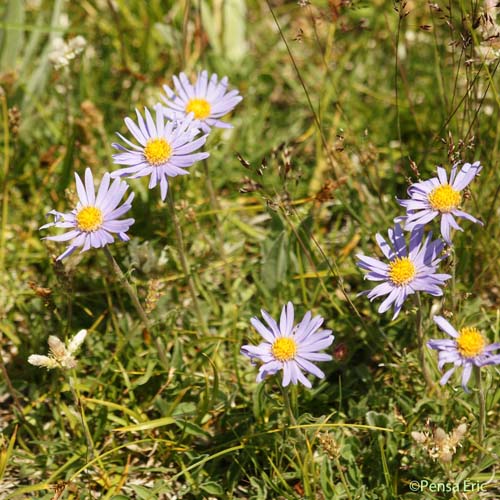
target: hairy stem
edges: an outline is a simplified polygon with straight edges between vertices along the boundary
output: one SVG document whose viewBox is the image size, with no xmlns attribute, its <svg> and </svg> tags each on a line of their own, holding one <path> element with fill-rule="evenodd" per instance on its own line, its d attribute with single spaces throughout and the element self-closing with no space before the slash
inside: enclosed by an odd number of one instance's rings
<svg viewBox="0 0 500 500">
<path fill-rule="evenodd" d="M 289 387 L 282 387 L 282 391 L 286 410 L 289 417 L 290 423 L 293 426 L 297 426 L 297 421 L 293 412 L 289 395 L 288 388 Z"/>
<path fill-rule="evenodd" d="M 479 413 L 478 432 L 478 442 L 482 447 L 484 438 L 486 423 L 486 403 L 484 390 L 481 379 L 480 367 L 474 366 L 475 377 L 478 396 Z M 481 460 L 482 455 L 481 453 L 478 460 Z"/>
<path fill-rule="evenodd" d="M 423 329 L 423 322 L 422 305 L 420 295 L 418 292 L 415 295 L 416 299 L 415 299 L 417 308 L 416 313 L 416 323 L 417 335 L 419 347 L 419 358 L 422 371 L 425 382 L 428 389 L 431 390 L 434 388 L 434 383 L 430 374 L 426 363 L 425 348 L 425 337 Z"/>
<path fill-rule="evenodd" d="M 201 311 L 198 300 L 188 261 L 186 255 L 181 228 L 176 214 L 172 192 L 169 189 L 167 196 L 171 219 L 173 223 L 176 236 L 177 248 L 182 268 L 187 280 L 188 286 L 193 302 L 195 312 L 199 323 L 204 333 L 208 335 L 208 328 L 204 317 Z"/>
<path fill-rule="evenodd" d="M 151 334 L 154 339 L 155 345 L 157 349 L 160 360 L 164 367 L 168 369 L 169 364 L 160 340 L 152 331 L 148 317 L 141 304 L 135 291 L 128 281 L 125 275 L 109 250 L 107 246 L 103 246 L 103 250 L 114 272 L 117 276 L 122 286 L 123 286 L 130 297 L 135 308 L 147 332 Z"/>
<path fill-rule="evenodd" d="M 456 312 L 457 302 L 456 297 L 457 299 L 456 286 L 456 254 L 454 248 L 455 247 L 451 247 L 451 272 L 452 276 L 451 283 L 451 300 L 452 298 L 451 310 L 453 314 Z"/>
<path fill-rule="evenodd" d="M 348 484 L 342 469 L 338 456 L 334 457 L 334 462 L 338 471 L 340 478 L 345 490 L 347 496 L 349 500 L 352 500 L 352 497 L 350 493 L 350 488 Z"/>
</svg>

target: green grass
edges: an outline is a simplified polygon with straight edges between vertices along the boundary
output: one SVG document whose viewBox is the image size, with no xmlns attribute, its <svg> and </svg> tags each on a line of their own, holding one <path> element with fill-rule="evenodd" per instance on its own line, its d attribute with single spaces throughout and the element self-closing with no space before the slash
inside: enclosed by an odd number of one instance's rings
<svg viewBox="0 0 500 500">
<path fill-rule="evenodd" d="M 486 63 L 475 49 L 495 46 L 495 37 L 484 42 L 482 3 L 437 1 L 438 9 L 424 2 L 313 1 L 304 8 L 293 2 L 244 0 L 194 2 L 84 0 L 80 2 L 7 0 L 0 8 L 0 146 L 0 343 L 4 369 L 0 390 L 0 499 L 138 499 L 201 498 L 290 499 L 499 498 L 499 367 L 483 369 L 488 424 L 483 442 L 478 442 L 478 392 L 463 393 L 458 376 L 441 390 L 426 390 L 419 361 L 413 301 L 408 300 L 395 322 L 357 293 L 371 287 L 355 264 L 355 253 L 376 254 L 375 233 L 384 233 L 401 211 L 394 197 L 404 197 L 409 182 L 434 175 L 435 166 L 480 159 L 484 169 L 469 191 L 464 209 L 485 222 L 484 227 L 462 220 L 463 233 L 454 234 L 456 284 L 449 283 L 442 298 L 421 297 L 425 339 L 442 337 L 431 316 L 444 313 L 455 326 L 475 325 L 493 342 L 500 341 L 499 123 L 498 58 Z M 109 247 L 147 308 L 152 331 L 147 331 L 101 251 L 75 253 L 58 265 L 53 261 L 65 246 L 40 239 L 51 231 L 38 232 L 50 209 L 69 210 L 75 197 L 74 174 L 90 166 L 97 178 L 114 168 L 111 157 L 116 130 L 126 134 L 123 118 L 158 101 L 162 86 L 183 70 L 191 76 L 202 68 L 226 76 L 245 98 L 228 118 L 234 129 L 212 132 L 207 143 L 209 180 L 201 162 L 190 168 L 190 175 L 171 179 L 170 183 L 204 326 L 198 319 L 176 244 L 176 235 L 168 207 L 143 179 L 129 182 L 134 192 L 132 242 Z M 290 391 L 291 409 L 298 423 L 292 427 L 280 387 L 281 374 L 256 384 L 257 370 L 239 352 L 243 344 L 260 342 L 249 320 L 264 308 L 275 317 L 290 299 L 300 317 L 309 310 L 322 315 L 335 336 L 332 363 L 321 363 L 326 379 L 315 379 L 311 391 L 299 386 Z M 75 373 L 35 368 L 26 362 L 30 353 L 46 354 L 48 335 L 70 338 L 81 328 L 89 329 Z M 464 421 L 468 429 L 450 464 L 433 459 L 411 438 L 411 432 L 451 431 Z M 87 49 L 65 69 L 55 70 L 48 59 L 52 38 L 85 36 Z M 460 485 L 459 492 L 410 492 L 410 481 Z M 440 380 L 435 351 L 426 353 L 433 379 Z M 485 486 L 477 497 L 462 490 L 465 480 Z M 153 336 L 161 338 L 169 365 L 159 361 Z M 214 188 L 217 203 L 211 202 L 208 181 Z M 443 273 L 452 270 L 451 261 L 443 263 Z M 70 383 L 82 404 L 76 406 Z"/>
</svg>

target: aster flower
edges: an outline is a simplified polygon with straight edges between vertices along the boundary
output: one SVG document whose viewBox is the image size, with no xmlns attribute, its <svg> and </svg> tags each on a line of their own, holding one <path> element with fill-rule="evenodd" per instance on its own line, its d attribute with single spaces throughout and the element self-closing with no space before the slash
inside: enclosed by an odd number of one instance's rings
<svg viewBox="0 0 500 500">
<path fill-rule="evenodd" d="M 257 346 L 247 345 L 242 346 L 241 353 L 252 360 L 257 359 L 263 363 L 257 376 L 257 382 L 261 382 L 264 378 L 283 369 L 283 379 L 282 384 L 284 388 L 291 382 L 295 385 L 299 382 L 311 389 L 311 383 L 302 372 L 302 370 L 324 379 L 324 373 L 310 361 L 330 361 L 332 356 L 317 352 L 331 345 L 334 339 L 331 330 L 320 329 L 324 319 L 320 316 L 312 317 L 311 312 L 307 312 L 303 319 L 298 325 L 294 326 L 294 308 L 292 303 L 288 302 L 282 309 L 279 327 L 275 320 L 265 311 L 261 310 L 262 315 L 268 326 L 264 325 L 256 316 L 251 319 L 251 323 L 265 341 Z"/>
<path fill-rule="evenodd" d="M 161 195 L 162 201 L 166 197 L 168 189 L 168 177 L 174 177 L 178 175 L 185 175 L 190 173 L 184 169 L 191 166 L 197 161 L 207 158 L 210 154 L 206 152 L 192 153 L 206 143 L 207 135 L 195 138 L 199 133 L 199 129 L 194 126 L 192 114 L 175 122 L 167 120 L 160 104 L 155 107 L 156 120 L 154 120 L 149 110 L 145 107 L 145 120 L 136 109 L 137 125 L 130 117 L 125 118 L 125 124 L 140 146 L 134 144 L 118 133 L 117 134 L 131 149 L 113 142 L 113 147 L 121 152 L 113 156 L 114 163 L 128 166 L 112 172 L 111 177 L 126 176 L 132 178 L 138 178 L 150 175 L 149 189 L 153 188 L 160 182 Z"/>
<path fill-rule="evenodd" d="M 440 296 L 444 293 L 440 288 L 451 275 L 435 273 L 439 262 L 448 255 L 440 255 L 444 247 L 444 243 L 438 239 L 433 241 L 431 232 L 423 240 L 423 227 L 419 227 L 411 232 L 408 249 L 401 226 L 397 224 L 388 231 L 389 243 L 379 234 L 376 235 L 378 245 L 389 262 L 385 263 L 377 259 L 359 254 L 355 257 L 360 261 L 356 264 L 362 269 L 370 271 L 365 275 L 365 279 L 382 282 L 371 290 L 362 292 L 371 300 L 381 296 L 387 296 L 378 309 L 379 314 L 385 312 L 394 304 L 394 313 L 393 320 L 397 317 L 407 296 L 419 291 L 425 292 L 435 296 Z"/>
<path fill-rule="evenodd" d="M 450 232 L 452 228 L 463 231 L 456 221 L 454 217 L 464 218 L 482 225 L 483 223 L 469 214 L 459 209 L 462 199 L 461 191 L 467 186 L 482 169 L 479 161 L 472 164 L 466 162 L 457 174 L 458 164 L 454 165 L 451 171 L 449 181 L 445 169 L 437 166 L 437 177 L 411 185 L 408 189 L 409 200 L 398 200 L 399 204 L 407 209 L 407 214 L 405 218 L 405 229 L 410 231 L 415 227 L 424 225 L 436 217 L 441 216 L 441 234 L 447 244 L 451 246 L 451 237 Z"/>
<path fill-rule="evenodd" d="M 48 341 L 50 352 L 48 356 L 34 354 L 29 356 L 28 362 L 34 366 L 45 367 L 48 369 L 58 368 L 69 369 L 75 368 L 77 363 L 74 355 L 84 341 L 87 334 L 87 330 L 80 330 L 70 341 L 67 347 L 65 345 L 57 336 L 50 336 Z"/>
<path fill-rule="evenodd" d="M 207 71 L 200 71 L 198 75 L 196 82 L 192 85 L 184 73 L 173 77 L 175 92 L 167 85 L 163 86 L 166 96 L 162 96 L 168 115 L 174 119 L 179 119 L 193 112 L 196 126 L 200 126 L 204 132 L 208 133 L 212 127 L 223 128 L 233 128 L 229 124 L 218 119 L 230 112 L 242 99 L 237 90 L 227 91 L 228 79 L 224 76 L 219 82 L 217 74 L 212 74 L 209 80 Z"/>
<path fill-rule="evenodd" d="M 434 316 L 433 319 L 440 329 L 449 335 L 452 339 L 432 339 L 427 342 L 427 346 L 438 351 L 438 366 L 441 371 L 445 363 L 453 363 L 453 367 L 444 373 L 440 381 L 440 385 L 445 385 L 458 367 L 462 367 L 462 387 L 466 392 L 470 392 L 467 387 L 472 371 L 474 366 L 479 367 L 496 364 L 500 364 L 500 355 L 491 352 L 500 349 L 500 343 L 488 344 L 487 340 L 478 329 L 471 327 L 464 327 L 458 331 L 444 318 L 440 316 Z"/>
<path fill-rule="evenodd" d="M 88 167 L 85 171 L 85 185 L 75 172 L 76 187 L 79 200 L 75 209 L 68 213 L 63 213 L 53 210 L 47 213 L 54 216 L 55 221 L 44 225 L 39 229 L 51 227 L 71 229 L 67 232 L 56 236 L 50 236 L 42 238 L 60 242 L 71 240 L 68 248 L 62 254 L 57 257 L 58 261 L 63 259 L 75 251 L 78 247 L 82 247 L 82 253 L 92 248 L 99 248 L 114 242 L 113 232 L 123 241 L 129 241 L 126 232 L 134 222 L 133 218 L 123 219 L 118 218 L 130 210 L 134 196 L 132 192 L 125 202 L 119 206 L 123 196 L 128 188 L 126 182 L 117 179 L 110 185 L 110 174 L 105 173 L 103 177 L 96 196 L 93 178 L 91 171 Z"/>
</svg>

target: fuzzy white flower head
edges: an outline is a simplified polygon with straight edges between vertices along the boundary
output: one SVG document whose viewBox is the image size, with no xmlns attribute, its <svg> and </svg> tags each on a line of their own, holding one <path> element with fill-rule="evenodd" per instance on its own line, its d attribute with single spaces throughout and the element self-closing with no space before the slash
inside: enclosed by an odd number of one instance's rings
<svg viewBox="0 0 500 500">
<path fill-rule="evenodd" d="M 66 42 L 60 37 L 54 38 L 52 42 L 52 49 L 49 53 L 48 57 L 50 62 L 53 64 L 55 69 L 59 69 L 68 65 L 70 61 L 76 58 L 85 48 L 87 44 L 85 38 L 79 35 Z"/>
<path fill-rule="evenodd" d="M 28 361 L 32 365 L 51 369 L 59 367 L 65 369 L 71 369 L 76 367 L 77 362 L 74 356 L 75 353 L 82 344 L 87 334 L 87 330 L 81 330 L 71 339 L 67 347 L 65 345 L 57 336 L 50 336 L 48 340 L 50 351 L 49 356 L 39 355 L 35 354 L 29 356 Z"/>
</svg>

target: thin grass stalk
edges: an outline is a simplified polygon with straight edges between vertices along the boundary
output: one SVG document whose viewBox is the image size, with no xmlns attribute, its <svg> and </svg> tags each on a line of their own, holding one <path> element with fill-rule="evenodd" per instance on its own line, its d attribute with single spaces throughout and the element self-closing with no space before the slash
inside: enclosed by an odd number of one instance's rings
<svg viewBox="0 0 500 500">
<path fill-rule="evenodd" d="M 153 336 L 156 348 L 158 352 L 159 358 L 165 369 L 169 369 L 169 364 L 167 358 L 160 340 L 153 332 L 147 315 L 143 308 L 135 291 L 128 281 L 125 275 L 109 250 L 107 246 L 103 246 L 103 250 L 114 272 L 117 276 L 121 284 L 127 292 L 146 330 Z"/>
<path fill-rule="evenodd" d="M 194 309 L 199 323 L 202 329 L 204 334 L 208 334 L 208 327 L 199 305 L 196 291 L 192 277 L 189 264 L 186 255 L 181 228 L 176 214 L 172 192 L 170 188 L 167 194 L 168 205 L 172 221 L 176 235 L 177 248 L 182 268 L 187 280 L 188 286 L 193 302 Z"/>
<path fill-rule="evenodd" d="M 306 86 L 286 38 L 283 33 L 270 1 L 266 0 L 267 4 L 280 35 L 281 38 L 284 43 L 291 61 L 304 92 L 310 108 L 313 114 L 314 120 L 318 130 L 322 144 L 326 154 L 327 160 L 331 167 L 333 176 L 335 180 L 338 180 L 339 176 L 337 171 L 338 167 L 334 161 L 319 119 Z"/>
</svg>

